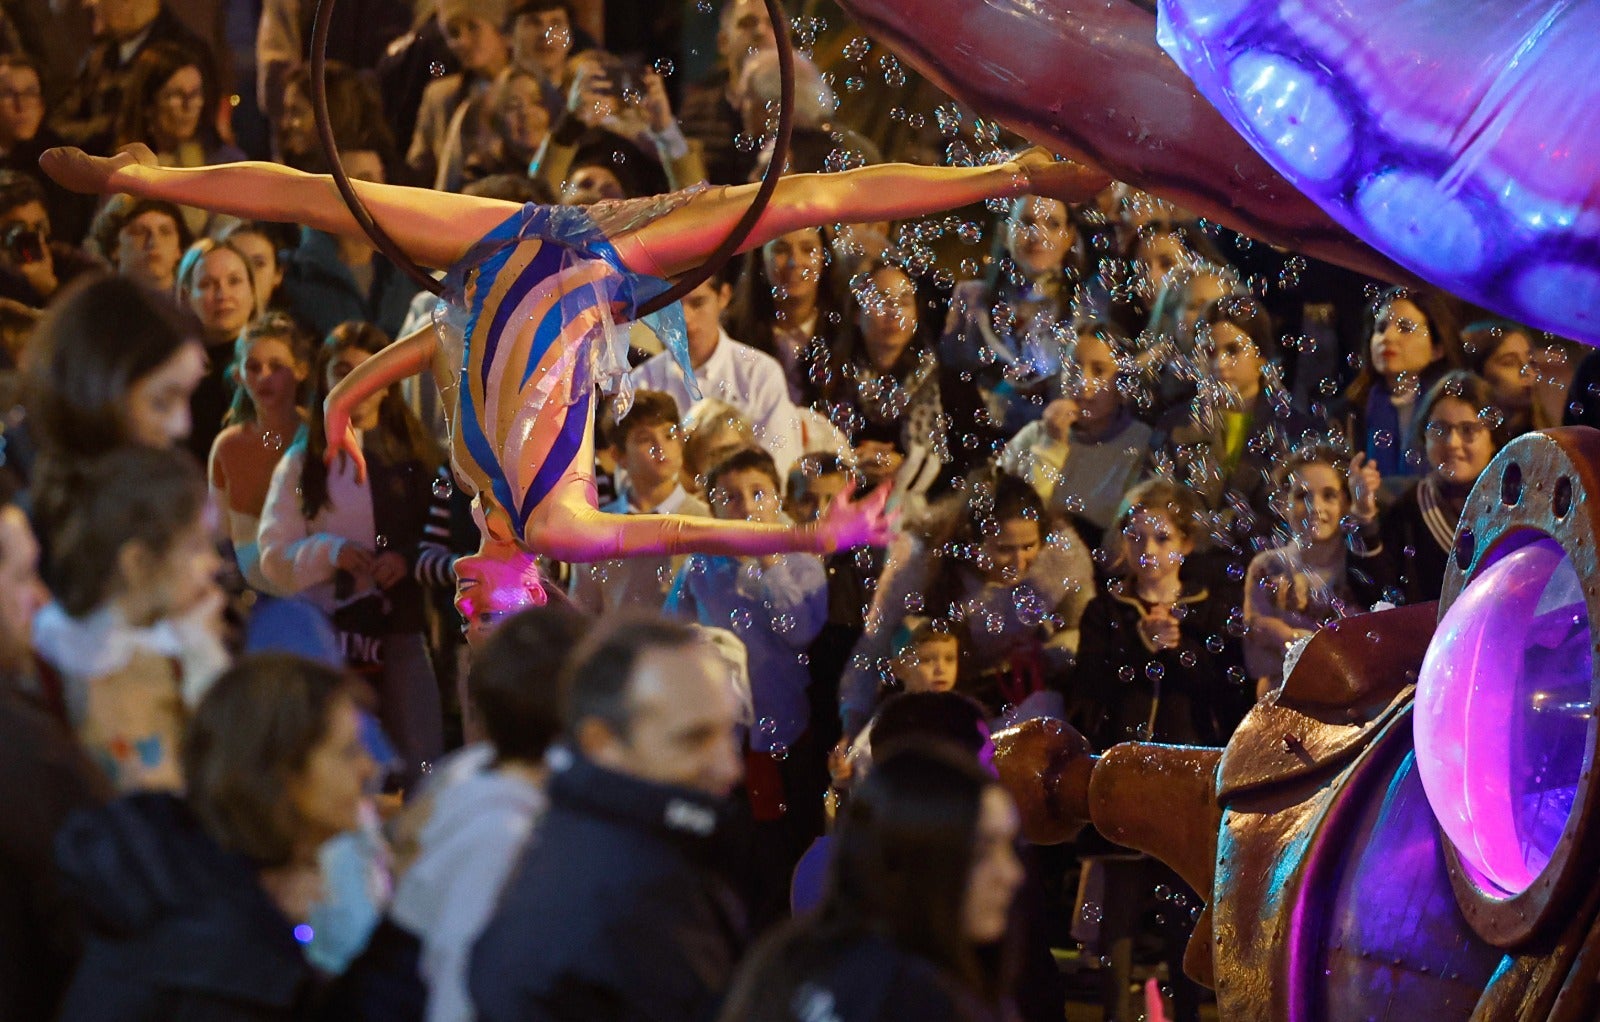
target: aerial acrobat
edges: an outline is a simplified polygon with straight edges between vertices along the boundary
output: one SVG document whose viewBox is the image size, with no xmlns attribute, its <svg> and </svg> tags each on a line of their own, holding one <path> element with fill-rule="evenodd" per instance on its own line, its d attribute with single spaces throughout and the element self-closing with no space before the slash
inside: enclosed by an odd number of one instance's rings
<svg viewBox="0 0 1600 1022">
<path fill-rule="evenodd" d="M 359 181 L 358 195 L 394 232 L 399 245 L 426 265 L 448 269 L 449 321 L 411 333 L 358 367 L 329 396 L 326 411 L 330 458 L 347 455 L 363 470 L 359 446 L 348 429 L 350 411 L 363 399 L 410 376 L 429 370 L 443 397 L 455 477 L 472 495 L 483 546 L 458 564 L 458 606 L 467 614 L 515 609 L 545 599 L 532 559 L 539 553 L 570 562 L 691 551 L 735 555 L 832 550 L 885 541 L 890 527 L 884 488 L 857 502 L 843 494 L 817 523 L 795 527 L 669 515 L 615 515 L 598 511 L 592 471 L 595 368 L 603 372 L 622 338 L 615 321 L 631 318 L 647 298 L 706 257 L 745 211 L 756 185 L 704 189 L 585 207 L 551 207 Z M 1109 183 L 1104 173 L 1035 148 L 1004 164 L 972 167 L 872 166 L 842 173 L 785 176 L 742 247 L 746 250 L 801 227 L 918 216 L 982 200 L 1034 193 L 1081 203 Z M 159 166 L 147 147 L 133 146 L 112 157 L 95 157 L 75 149 L 51 149 L 40 159 L 43 170 L 66 188 L 89 193 L 129 193 L 251 219 L 296 222 L 337 235 L 366 238 L 330 178 L 259 161 L 181 170 Z"/>
</svg>

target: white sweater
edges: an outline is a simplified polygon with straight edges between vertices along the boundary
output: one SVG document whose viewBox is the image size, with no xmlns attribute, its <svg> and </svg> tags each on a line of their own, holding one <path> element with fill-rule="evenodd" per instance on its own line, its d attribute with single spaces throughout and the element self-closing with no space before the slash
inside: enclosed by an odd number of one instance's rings
<svg viewBox="0 0 1600 1022">
<path fill-rule="evenodd" d="M 307 450 L 298 444 L 287 451 L 275 469 L 263 509 L 259 537 L 261 571 L 268 582 L 280 592 L 302 595 L 328 613 L 335 609 L 334 584 L 337 558 L 344 544 L 351 541 L 372 551 L 377 543 L 370 487 L 356 481 L 353 464 L 344 458 L 328 471 L 329 504 L 309 520 L 302 514 L 300 504 L 300 478 Z M 370 578 L 365 586 L 358 584 L 358 591 L 370 587 Z"/>
</svg>

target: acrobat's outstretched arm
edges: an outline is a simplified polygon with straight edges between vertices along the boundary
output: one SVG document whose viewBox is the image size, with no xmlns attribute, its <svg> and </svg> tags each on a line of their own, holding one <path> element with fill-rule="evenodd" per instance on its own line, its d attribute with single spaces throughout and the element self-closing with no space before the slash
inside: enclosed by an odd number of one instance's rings
<svg viewBox="0 0 1600 1022">
<path fill-rule="evenodd" d="M 350 427 L 351 413 L 363 402 L 393 385 L 429 369 L 438 352 L 438 335 L 434 326 L 428 325 L 387 346 L 357 366 L 332 389 L 324 403 L 324 421 L 327 438 L 327 457 L 330 463 L 342 453 L 354 460 L 358 480 L 365 480 L 366 469 L 360 447 Z"/>
<path fill-rule="evenodd" d="M 837 223 L 859 223 L 926 215 L 988 199 L 1037 193 L 1071 203 L 1086 201 L 1111 183 L 1104 171 L 1079 163 L 1059 162 L 1047 150 L 1035 148 L 1004 164 L 972 167 L 932 167 L 903 164 L 874 165 L 839 173 L 790 175 L 780 180 L 769 204 L 742 249 L 749 250 L 791 231 Z M 759 186 L 751 184 L 708 191 L 614 244 L 631 270 L 671 278 L 699 264 L 719 245 L 743 215 Z"/>
<path fill-rule="evenodd" d="M 329 175 L 312 175 L 277 164 L 246 162 L 196 168 L 162 168 L 149 148 L 138 143 L 109 158 L 91 156 L 75 148 L 50 149 L 40 157 L 40 167 L 59 184 L 74 191 L 93 194 L 127 193 L 249 219 L 297 223 L 359 241 L 366 238 Z M 450 268 L 477 241 L 521 207 L 513 202 L 357 180 L 354 187 L 376 220 L 414 260 L 436 268 Z"/>
<path fill-rule="evenodd" d="M 860 501 L 853 501 L 849 490 L 839 494 L 819 521 L 803 525 L 759 523 L 678 515 L 632 515 L 604 513 L 568 489 L 537 514 L 526 535 L 527 546 L 562 561 L 588 562 L 637 556 L 697 553 L 733 556 L 756 556 L 800 552 L 824 554 L 863 545 L 885 546 L 894 526 L 893 517 L 885 511 L 890 490 L 887 483 Z"/>
</svg>

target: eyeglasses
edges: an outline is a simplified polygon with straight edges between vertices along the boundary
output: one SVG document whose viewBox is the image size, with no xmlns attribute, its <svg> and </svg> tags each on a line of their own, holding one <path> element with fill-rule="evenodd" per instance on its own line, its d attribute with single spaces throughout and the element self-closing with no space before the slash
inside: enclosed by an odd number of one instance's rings
<svg viewBox="0 0 1600 1022">
<path fill-rule="evenodd" d="M 156 94 L 157 101 L 171 106 L 189 106 L 201 104 L 204 99 L 204 91 L 163 91 Z"/>
<path fill-rule="evenodd" d="M 39 88 L 19 90 L 0 90 L 0 102 L 11 102 L 21 104 L 35 103 L 42 100 L 42 93 Z"/>
<path fill-rule="evenodd" d="M 1469 420 L 1455 423 L 1437 421 L 1426 423 L 1425 432 L 1429 441 L 1447 442 L 1453 434 L 1459 437 L 1464 444 L 1471 444 L 1484 437 L 1491 428 L 1482 422 Z"/>
</svg>

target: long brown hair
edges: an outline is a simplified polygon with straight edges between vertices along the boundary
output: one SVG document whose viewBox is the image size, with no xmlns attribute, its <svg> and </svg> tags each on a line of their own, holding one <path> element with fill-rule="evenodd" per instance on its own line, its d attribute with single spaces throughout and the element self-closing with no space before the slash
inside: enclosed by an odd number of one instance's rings
<svg viewBox="0 0 1600 1022">
<path fill-rule="evenodd" d="M 936 743 L 907 741 L 874 765 L 864 781 L 853 789 L 834 837 L 834 854 L 823 899 L 814 914 L 794 921 L 769 938 L 743 967 L 722 1017 L 725 1022 L 785 1022 L 795 1017 L 791 1001 L 807 982 L 827 976 L 842 951 L 864 938 L 885 937 L 897 950 L 924 960 L 935 970 L 934 985 L 949 995 L 961 1019 L 998 1017 L 1014 976 L 1015 930 L 994 947 L 977 948 L 964 937 L 963 907 L 970 880 L 984 793 L 999 782 L 979 767 L 972 756 Z"/>
<path fill-rule="evenodd" d="M 299 367 L 309 367 L 313 358 L 311 340 L 303 329 L 286 313 L 266 313 L 253 319 L 241 333 L 234 346 L 234 356 L 228 377 L 233 388 L 232 401 L 224 419 L 224 425 L 253 422 L 257 419 L 258 411 L 244 384 L 244 366 L 250 351 L 257 342 L 268 339 L 278 340 L 285 345 Z M 296 404 L 302 404 L 307 387 L 302 384 L 297 395 Z"/>
<path fill-rule="evenodd" d="M 1434 363 L 1448 369 L 1455 368 L 1454 362 L 1460 349 L 1458 318 L 1449 301 L 1440 293 L 1430 289 L 1395 287 L 1384 292 L 1372 305 L 1366 318 L 1361 367 L 1356 377 L 1346 390 L 1346 396 L 1354 410 L 1363 410 L 1371 390 L 1379 382 L 1379 375 L 1373 367 L 1371 355 L 1371 340 L 1378 322 L 1391 305 L 1400 300 L 1410 301 L 1422 313 L 1434 344 L 1439 347 L 1441 355 Z"/>
<path fill-rule="evenodd" d="M 157 101 L 158 92 L 183 68 L 193 66 L 202 78 L 202 107 L 198 122 L 196 140 L 209 150 L 220 144 L 213 124 L 220 94 L 211 69 L 202 57 L 177 43 L 158 41 L 145 46 L 133 61 L 117 115 L 115 133 L 118 146 L 141 142 L 157 148 L 152 133 L 150 111 Z"/>
<path fill-rule="evenodd" d="M 210 688 L 190 722 L 181 756 L 188 801 L 208 835 L 225 848 L 243 855 L 262 867 L 285 866 L 294 854 L 299 821 L 288 790 L 328 732 L 334 707 L 351 693 L 346 678 L 334 669 L 302 658 L 276 652 L 245 656 Z"/>
<path fill-rule="evenodd" d="M 323 406 L 332 388 L 328 382 L 328 368 L 339 355 L 352 349 L 376 355 L 391 342 L 389 336 L 377 326 L 362 321 L 349 321 L 334 327 L 318 350 L 314 361 L 304 456 L 301 472 L 301 512 L 309 520 L 330 505 L 325 455 L 328 448 Z M 418 463 L 432 473 L 444 459 L 434 439 L 404 401 L 397 387 L 390 387 L 381 401 L 377 428 L 369 434 L 367 453 L 395 463 L 409 461 Z"/>
</svg>

